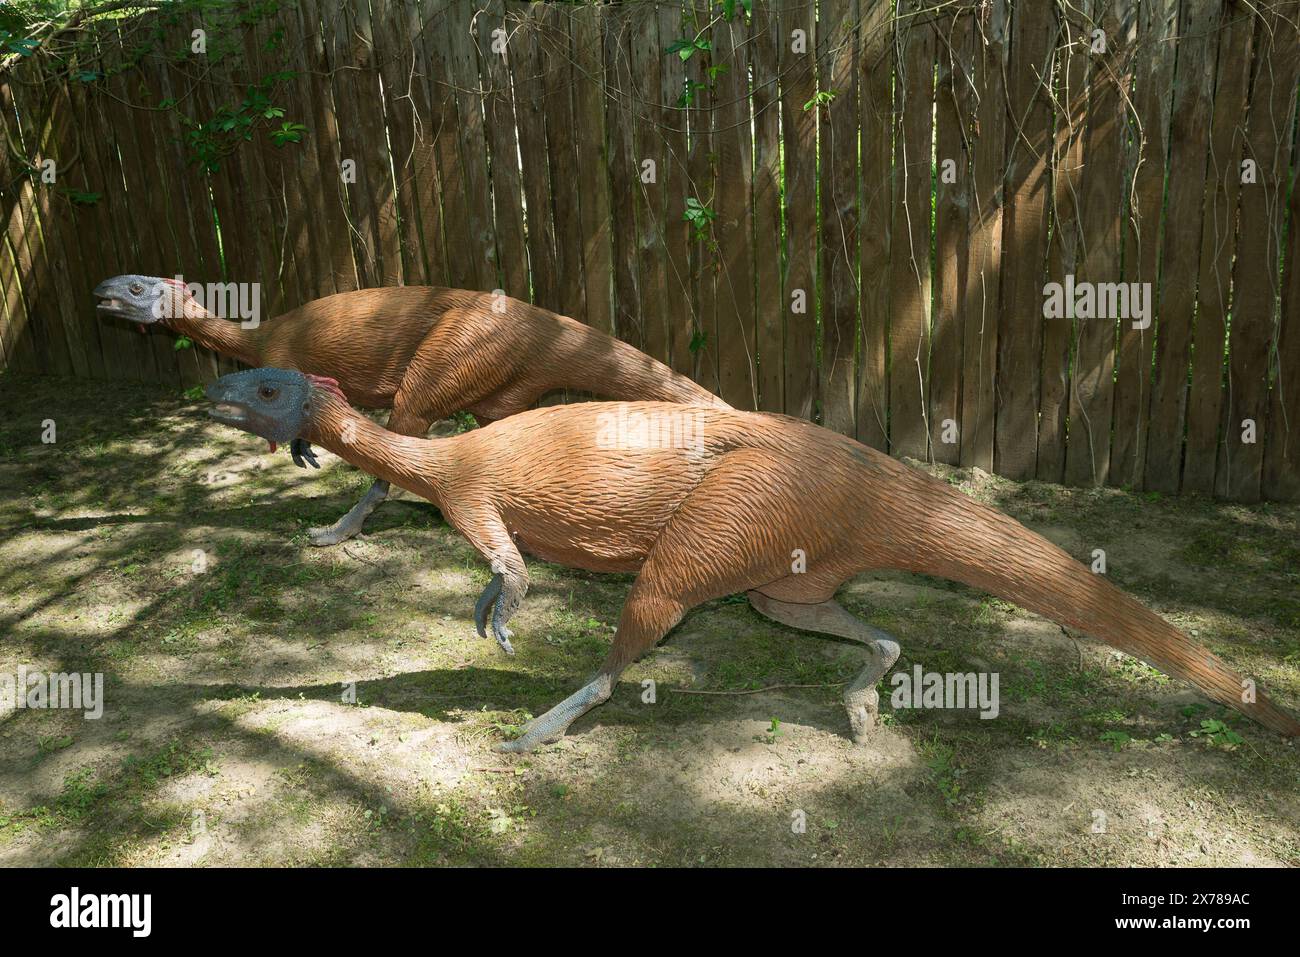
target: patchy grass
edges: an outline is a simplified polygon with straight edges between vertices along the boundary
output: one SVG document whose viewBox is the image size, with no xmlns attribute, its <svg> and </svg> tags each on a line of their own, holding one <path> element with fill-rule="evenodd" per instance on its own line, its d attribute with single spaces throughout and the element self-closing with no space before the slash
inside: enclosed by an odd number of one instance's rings
<svg viewBox="0 0 1300 957">
<path fill-rule="evenodd" d="M 891 573 L 851 580 L 839 600 L 900 639 L 902 670 L 998 672 L 1001 713 L 891 710 L 885 684 L 883 726 L 868 747 L 852 746 L 838 695 L 863 664 L 853 644 L 801 634 L 756 616 L 743 601 L 723 599 L 692 612 L 658 649 L 628 670 L 609 703 L 581 720 L 563 742 L 519 759 L 496 754 L 491 746 L 574 690 L 604 658 L 631 576 L 593 575 L 530 561 L 534 584 L 515 623 L 516 659 L 475 636 L 470 613 L 489 572 L 431 505 L 406 495 L 380 507 L 365 539 L 323 551 L 306 545 L 305 528 L 336 519 L 369 481 L 332 457 L 320 472 L 302 472 L 255 440 L 208 422 L 202 405 L 156 388 L 0 375 L 0 668 L 104 673 L 104 718 L 87 722 L 78 712 L 21 710 L 0 714 L 0 864 L 209 865 L 520 864 L 525 865 L 1300 864 L 1300 758 L 1295 747 L 1138 662 L 989 596 L 938 579 Z M 1112 579 L 1300 710 L 1300 508 L 1161 498 L 1114 489 L 1073 490 L 942 468 L 943 476 L 1040 531 L 1083 560 L 1102 547 Z M 57 443 L 40 443 L 43 420 L 56 421 Z"/>
</svg>

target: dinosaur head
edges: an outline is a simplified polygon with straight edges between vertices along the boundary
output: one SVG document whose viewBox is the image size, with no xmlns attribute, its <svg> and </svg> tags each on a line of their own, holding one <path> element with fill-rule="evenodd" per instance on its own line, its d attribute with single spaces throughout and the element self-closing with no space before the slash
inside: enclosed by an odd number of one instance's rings
<svg viewBox="0 0 1300 957">
<path fill-rule="evenodd" d="M 93 295 L 100 300 L 97 311 L 100 316 L 123 318 L 143 328 L 181 314 L 189 294 L 183 282 L 173 279 L 132 274 L 118 275 L 101 283 L 93 290 Z"/>
<path fill-rule="evenodd" d="M 216 404 L 208 412 L 213 419 L 267 439 L 273 452 L 277 444 L 301 437 L 307 430 L 318 406 L 315 400 L 319 394 L 330 393 L 343 399 L 336 380 L 306 374 L 293 370 L 267 367 L 228 374 L 211 383 L 206 390 L 206 396 Z"/>
</svg>

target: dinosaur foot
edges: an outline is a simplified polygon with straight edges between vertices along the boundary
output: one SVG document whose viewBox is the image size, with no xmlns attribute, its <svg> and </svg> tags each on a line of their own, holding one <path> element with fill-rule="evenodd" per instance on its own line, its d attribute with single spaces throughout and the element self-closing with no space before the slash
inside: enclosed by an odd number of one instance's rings
<svg viewBox="0 0 1300 957">
<path fill-rule="evenodd" d="M 859 745 L 867 744 L 880 726 L 879 711 L 879 694 L 873 686 L 865 691 L 868 693 L 859 693 L 850 700 L 846 695 L 845 704 L 849 719 L 852 740 Z"/>
<path fill-rule="evenodd" d="M 610 698 L 613 681 L 609 675 L 598 675 L 596 678 L 547 712 L 528 723 L 519 738 L 498 744 L 496 750 L 508 753 L 522 753 L 560 740 L 574 720 Z"/>
<path fill-rule="evenodd" d="M 336 545 L 356 536 L 361 530 L 361 523 L 346 523 L 342 520 L 330 526 L 313 527 L 308 529 L 308 537 L 311 544 L 317 547 L 326 547 Z"/>
</svg>

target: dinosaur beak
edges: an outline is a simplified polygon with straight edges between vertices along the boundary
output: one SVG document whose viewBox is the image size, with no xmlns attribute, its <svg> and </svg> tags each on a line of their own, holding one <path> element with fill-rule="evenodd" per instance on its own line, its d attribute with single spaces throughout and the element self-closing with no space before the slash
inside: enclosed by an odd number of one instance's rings
<svg viewBox="0 0 1300 957">
<path fill-rule="evenodd" d="M 113 281 L 105 281 L 96 287 L 92 294 L 99 300 L 97 312 L 102 315 L 123 315 L 125 311 L 121 300 L 115 296 L 116 290 Z"/>
</svg>

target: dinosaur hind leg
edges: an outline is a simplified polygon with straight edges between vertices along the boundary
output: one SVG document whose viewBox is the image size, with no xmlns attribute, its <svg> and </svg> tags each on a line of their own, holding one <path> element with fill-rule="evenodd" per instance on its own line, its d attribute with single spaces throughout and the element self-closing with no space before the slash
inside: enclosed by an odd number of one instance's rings
<svg viewBox="0 0 1300 957">
<path fill-rule="evenodd" d="M 360 533 L 366 520 L 376 507 L 388 497 L 390 490 L 390 482 L 377 479 L 353 507 L 332 525 L 313 527 L 308 530 L 309 542 L 319 548 L 338 544 Z M 387 429 L 398 434 L 422 437 L 427 433 L 430 422 L 401 408 L 399 396 L 386 425 Z"/>
<path fill-rule="evenodd" d="M 846 691 L 843 700 L 849 717 L 853 740 L 857 743 L 864 743 L 879 721 L 879 696 L 875 685 L 894 664 L 900 653 L 899 645 L 890 635 L 865 622 L 845 609 L 832 599 L 804 604 L 777 600 L 757 591 L 749 591 L 748 596 L 753 607 L 768 618 L 797 629 L 842 637 L 866 644 L 870 660 Z"/>
<path fill-rule="evenodd" d="M 777 548 L 757 554 L 745 545 L 750 523 L 730 521 L 725 508 L 749 489 L 765 487 L 752 479 L 754 463 L 764 461 L 761 455 L 746 450 L 730 453 L 683 502 L 660 531 L 625 601 L 613 644 L 595 679 L 527 726 L 519 739 L 500 746 L 503 751 L 521 752 L 559 739 L 575 719 L 609 698 L 620 674 L 678 623 L 686 611 L 703 602 L 776 580 L 788 566 L 787 551 Z M 757 501 L 749 503 L 756 510 L 767 510 L 760 490 Z M 793 529 L 798 517 L 790 515 L 784 520 Z M 777 532 L 791 537 L 795 532 L 782 527 Z"/>
</svg>

